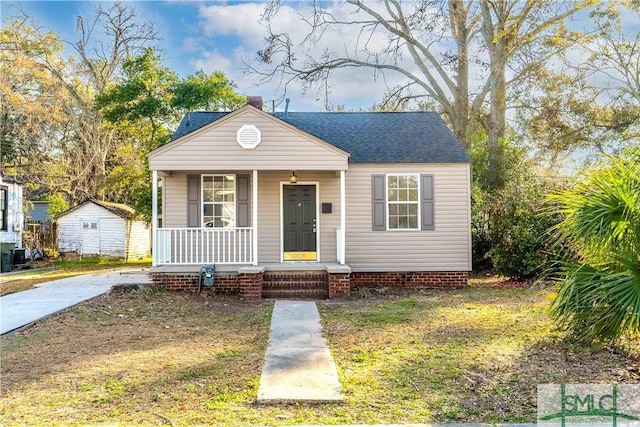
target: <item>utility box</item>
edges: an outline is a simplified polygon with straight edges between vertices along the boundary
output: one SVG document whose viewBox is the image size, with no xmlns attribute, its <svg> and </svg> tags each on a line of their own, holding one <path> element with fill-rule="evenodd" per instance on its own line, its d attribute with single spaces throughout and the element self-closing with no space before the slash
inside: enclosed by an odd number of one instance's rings
<svg viewBox="0 0 640 427">
<path fill-rule="evenodd" d="M 26 264 L 26 250 L 24 249 L 15 249 L 13 252 L 13 265 L 22 265 Z"/>
<path fill-rule="evenodd" d="M 15 243 L 0 243 L 0 272 L 4 273 L 6 272 L 10 272 L 12 268 L 13 255 L 13 251 L 15 247 Z"/>
</svg>

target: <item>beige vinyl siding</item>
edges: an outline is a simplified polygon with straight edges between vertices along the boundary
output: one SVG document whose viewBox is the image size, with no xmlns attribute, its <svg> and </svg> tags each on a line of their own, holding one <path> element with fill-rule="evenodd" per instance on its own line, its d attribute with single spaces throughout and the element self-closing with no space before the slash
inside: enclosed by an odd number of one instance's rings
<svg viewBox="0 0 640 427">
<path fill-rule="evenodd" d="M 346 174 L 346 263 L 355 271 L 385 272 L 390 271 L 458 271 L 471 269 L 470 248 L 470 202 L 469 198 L 470 168 L 468 164 L 352 164 Z M 372 231 L 372 207 L 371 178 L 372 174 L 430 174 L 434 174 L 435 230 L 415 231 L 404 230 L 392 231 Z"/>
<path fill-rule="evenodd" d="M 265 113 L 251 107 L 241 109 L 213 123 L 191 133 L 149 154 L 150 170 L 201 170 L 204 165 L 213 165 L 216 169 L 273 170 L 346 170 L 348 155 L 340 150 L 297 129 Z M 261 131 L 261 143 L 253 149 L 242 148 L 236 141 L 237 131 L 244 125 L 254 125 Z"/>
<path fill-rule="evenodd" d="M 281 262 L 281 182 L 286 182 L 287 175 L 282 172 L 259 172 L 258 184 L 259 188 L 258 210 L 259 240 L 259 262 Z M 319 232 L 320 250 L 320 262 L 336 262 L 336 231 L 340 223 L 340 178 L 333 172 L 301 171 L 298 175 L 298 184 L 319 184 L 319 198 L 317 202 L 318 217 L 317 224 Z M 323 202 L 332 204 L 332 214 L 321 214 L 321 206 Z"/>
<path fill-rule="evenodd" d="M 163 228 L 183 228 L 188 226 L 187 221 L 187 176 L 193 175 L 198 176 L 205 174 L 218 174 L 249 175 L 249 192 L 250 196 L 249 204 L 250 208 L 249 217 L 249 221 L 251 221 L 252 215 L 251 197 L 252 191 L 252 171 L 231 171 L 227 170 L 221 171 L 209 171 L 199 170 L 197 171 L 176 171 L 172 172 L 171 176 L 164 177 L 163 186 L 162 204 Z M 287 177 L 289 172 L 280 172 L 280 176 Z"/>
<path fill-rule="evenodd" d="M 162 219 L 162 224 L 163 228 L 182 228 L 187 226 L 187 173 L 183 172 L 173 172 L 171 176 L 165 177 L 163 181 L 162 200 L 163 204 Z M 193 174 L 198 174 L 194 172 Z"/>
<path fill-rule="evenodd" d="M 281 171 L 258 171 L 258 226 L 259 232 L 258 247 L 259 263 L 276 263 L 281 261 L 281 183 L 288 183 L 289 170 Z M 319 231 L 320 247 L 320 262 L 336 262 L 336 231 L 340 223 L 340 179 L 335 172 L 319 171 L 298 171 L 298 183 L 315 183 L 319 184 L 318 215 L 317 223 Z M 164 209 L 163 216 L 163 228 L 183 228 L 187 226 L 187 175 L 199 175 L 205 173 L 232 173 L 228 171 L 181 171 L 172 173 L 170 177 L 165 177 L 163 200 Z M 320 207 L 323 202 L 332 204 L 332 214 L 322 214 Z M 250 221 L 253 214 L 252 197 L 250 197 Z M 251 175 L 251 171 L 240 171 L 235 174 L 247 174 Z M 253 192 L 251 177 L 249 193 Z"/>
</svg>

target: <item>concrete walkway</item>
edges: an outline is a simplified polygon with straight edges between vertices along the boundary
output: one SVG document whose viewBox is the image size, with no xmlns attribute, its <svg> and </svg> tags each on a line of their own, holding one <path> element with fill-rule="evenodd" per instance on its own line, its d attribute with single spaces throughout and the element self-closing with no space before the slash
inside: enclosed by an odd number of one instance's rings
<svg viewBox="0 0 640 427">
<path fill-rule="evenodd" d="M 122 271 L 79 276 L 42 283 L 32 289 L 7 295 L 0 298 L 0 334 L 6 333 L 29 324 L 47 316 L 107 292 L 112 286 L 122 284 L 146 284 L 151 283 L 147 276 L 146 271 L 140 270 L 128 270 Z"/>
<path fill-rule="evenodd" d="M 336 368 L 325 339 L 322 335 L 319 312 L 314 301 L 291 301 L 277 300 L 272 315 L 270 336 L 258 394 L 257 402 L 262 404 L 292 402 L 339 402 L 343 400 L 342 388 L 339 382 Z"/>
</svg>

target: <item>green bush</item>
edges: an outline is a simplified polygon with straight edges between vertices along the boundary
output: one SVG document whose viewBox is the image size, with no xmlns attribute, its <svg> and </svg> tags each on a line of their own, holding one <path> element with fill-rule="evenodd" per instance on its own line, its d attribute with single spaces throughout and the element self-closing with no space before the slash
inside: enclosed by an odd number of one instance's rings
<svg viewBox="0 0 640 427">
<path fill-rule="evenodd" d="M 474 179 L 472 191 L 472 255 L 475 269 L 493 268 L 497 273 L 517 279 L 526 279 L 535 277 L 548 268 L 550 241 L 548 230 L 559 221 L 559 216 L 541 215 L 547 194 L 556 184 L 550 179 L 537 176 L 535 167 L 526 159 L 524 151 L 507 142 L 504 143 L 505 155 L 504 169 L 501 173 L 505 183 L 503 187 L 497 189 L 484 187 L 486 145 L 477 140 L 470 153 L 473 159 Z"/>
<path fill-rule="evenodd" d="M 550 259 L 550 237 L 548 232 L 558 221 L 559 216 L 546 216 L 541 214 L 546 194 L 551 187 L 551 183 L 534 176 L 529 176 L 522 179 L 508 182 L 504 188 L 487 196 L 482 209 L 487 222 L 487 234 L 491 247 L 487 255 L 491 260 L 496 272 L 517 279 L 526 279 L 535 277 L 548 268 Z"/>
</svg>

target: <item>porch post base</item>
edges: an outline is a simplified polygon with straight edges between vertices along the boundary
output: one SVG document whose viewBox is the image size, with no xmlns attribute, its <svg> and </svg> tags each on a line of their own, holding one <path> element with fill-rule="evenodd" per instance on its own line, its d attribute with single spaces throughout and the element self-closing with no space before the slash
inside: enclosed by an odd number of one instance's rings
<svg viewBox="0 0 640 427">
<path fill-rule="evenodd" d="M 350 282 L 350 273 L 328 273 L 329 291 L 329 298 L 331 299 L 345 297 L 349 296 L 351 287 Z"/>
</svg>

